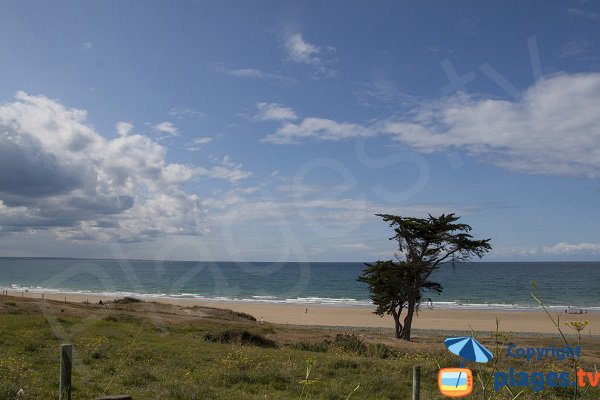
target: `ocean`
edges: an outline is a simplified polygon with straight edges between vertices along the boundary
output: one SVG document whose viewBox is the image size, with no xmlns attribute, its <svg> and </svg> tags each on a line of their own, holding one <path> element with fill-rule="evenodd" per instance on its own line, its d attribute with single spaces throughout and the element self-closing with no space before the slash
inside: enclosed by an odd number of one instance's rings
<svg viewBox="0 0 600 400">
<path fill-rule="evenodd" d="M 8 290 L 39 292 L 92 293 L 118 297 L 129 295 L 147 298 L 195 298 L 210 301 L 224 301 L 351 306 L 371 306 L 367 287 L 356 280 L 364 267 L 364 263 L 336 263 L 202 262 L 33 258 L 0 258 L 0 288 Z M 570 307 L 600 311 L 600 262 L 472 262 L 453 265 L 445 264 L 431 278 L 443 284 L 444 290 L 441 295 L 431 294 L 431 303 L 426 300 L 422 307 L 447 308 L 469 308 L 488 309 L 492 308 L 521 309 L 536 308 L 537 304 L 531 296 L 531 281 L 537 281 L 538 292 L 546 305 L 561 310 Z"/>
</svg>

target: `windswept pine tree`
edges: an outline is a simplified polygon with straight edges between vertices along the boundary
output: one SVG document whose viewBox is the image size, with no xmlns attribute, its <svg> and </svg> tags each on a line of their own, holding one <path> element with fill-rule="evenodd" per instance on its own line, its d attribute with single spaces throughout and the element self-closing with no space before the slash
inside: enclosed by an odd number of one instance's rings
<svg viewBox="0 0 600 400">
<path fill-rule="evenodd" d="M 482 257 L 486 253 L 491 250 L 490 239 L 476 240 L 468 233 L 473 229 L 469 225 L 456 222 L 461 218 L 452 214 L 443 214 L 439 217 L 418 218 L 397 216 L 388 214 L 376 214 L 393 227 L 395 234 L 389 239 L 398 241 L 397 261 L 378 261 L 372 264 L 366 264 L 366 268 L 358 280 L 368 284 L 372 300 L 376 306 L 375 313 L 379 315 L 390 314 L 394 317 L 396 337 L 405 340 L 411 340 L 412 319 L 421 301 L 423 295 L 426 291 L 441 293 L 442 287 L 440 283 L 430 281 L 429 277 L 444 262 L 468 261 L 472 256 Z M 400 318 L 405 308 L 406 314 L 402 324 Z"/>
</svg>

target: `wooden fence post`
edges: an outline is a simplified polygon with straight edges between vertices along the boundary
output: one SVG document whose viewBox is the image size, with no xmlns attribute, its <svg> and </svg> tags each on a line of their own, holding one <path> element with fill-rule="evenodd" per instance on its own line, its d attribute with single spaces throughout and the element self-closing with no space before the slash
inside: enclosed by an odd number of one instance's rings
<svg viewBox="0 0 600 400">
<path fill-rule="evenodd" d="M 413 366 L 413 381 L 412 400 L 419 400 L 420 398 L 420 366 Z"/>
<path fill-rule="evenodd" d="M 71 400 L 71 387 L 72 365 L 72 344 L 62 344 L 61 347 L 60 370 L 60 384 L 59 388 L 60 392 L 59 400 Z"/>
</svg>

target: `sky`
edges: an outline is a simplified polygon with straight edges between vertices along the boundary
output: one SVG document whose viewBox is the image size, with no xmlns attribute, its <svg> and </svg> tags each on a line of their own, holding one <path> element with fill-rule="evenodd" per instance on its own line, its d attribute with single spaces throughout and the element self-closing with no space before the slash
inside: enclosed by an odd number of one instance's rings
<svg viewBox="0 0 600 400">
<path fill-rule="evenodd" d="M 454 212 L 473 227 L 474 238 L 492 238 L 493 251 L 484 261 L 600 260 L 600 3 L 582 0 L 521 2 L 289 1 L 5 1 L 0 4 L 0 251 L 3 256 L 50 256 L 192 260 L 275 261 L 369 261 L 392 258 L 395 248 L 390 229 L 375 213 L 420 217 Z"/>
</svg>

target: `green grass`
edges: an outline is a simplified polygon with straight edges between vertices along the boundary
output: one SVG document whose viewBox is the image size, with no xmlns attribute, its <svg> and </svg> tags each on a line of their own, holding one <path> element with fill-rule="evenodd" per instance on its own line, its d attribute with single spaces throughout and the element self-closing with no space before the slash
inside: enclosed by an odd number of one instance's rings
<svg viewBox="0 0 600 400">
<path fill-rule="evenodd" d="M 0 302 L 0 400 L 13 398 L 18 388 L 23 388 L 26 399 L 58 399 L 59 347 L 62 341 L 57 335 L 67 335 L 74 348 L 73 398 L 77 400 L 94 399 L 101 394 L 131 394 L 135 400 L 150 399 L 345 399 L 360 384 L 351 399 L 410 399 L 413 364 L 422 367 L 421 399 L 441 399 L 436 387 L 438 366 L 456 366 L 456 358 L 439 346 L 431 344 L 427 349 L 417 346 L 411 350 L 366 340 L 354 335 L 341 334 L 331 337 L 322 331 L 296 331 L 292 328 L 264 326 L 251 321 L 231 321 L 215 318 L 180 318 L 164 312 L 160 320 L 141 311 L 100 311 L 72 305 L 18 301 L 13 306 Z M 522 399 L 567 399 L 571 393 L 548 389 L 536 394 L 529 392 Z M 306 377 L 308 359 L 312 362 L 308 384 Z M 587 398 L 600 398 L 597 390 Z M 510 398 L 502 392 L 494 398 Z M 479 366 L 474 372 L 485 373 Z M 523 370 L 528 365 L 515 365 Z"/>
</svg>

